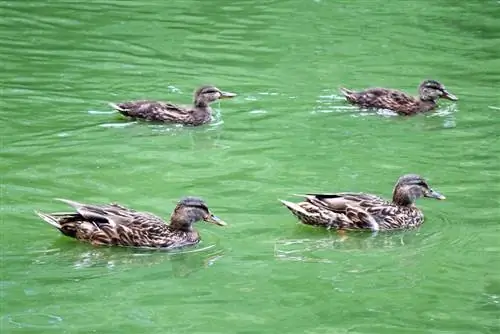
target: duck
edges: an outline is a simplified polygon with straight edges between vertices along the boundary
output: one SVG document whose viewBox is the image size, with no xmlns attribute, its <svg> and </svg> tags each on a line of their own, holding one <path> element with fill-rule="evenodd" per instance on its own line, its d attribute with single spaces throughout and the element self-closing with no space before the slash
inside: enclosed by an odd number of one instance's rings
<svg viewBox="0 0 500 334">
<path fill-rule="evenodd" d="M 221 99 L 229 99 L 237 96 L 237 94 L 223 91 L 212 85 L 206 85 L 199 88 L 194 92 L 193 105 L 189 106 L 182 106 L 169 102 L 149 100 L 140 100 L 118 103 L 109 103 L 109 106 L 116 110 L 124 116 L 129 118 L 148 121 L 180 124 L 190 126 L 199 126 L 210 122 L 212 118 L 212 110 L 210 106 L 211 103 Z"/>
<path fill-rule="evenodd" d="M 410 229 L 419 227 L 424 221 L 424 216 L 421 210 L 415 206 L 415 201 L 419 198 L 424 197 L 444 200 L 445 196 L 434 190 L 429 186 L 428 182 L 418 175 L 414 174 L 400 176 L 393 190 L 392 201 L 386 200 L 376 195 L 365 193 L 322 193 L 298 195 L 306 199 L 299 203 L 280 200 L 283 205 L 287 208 L 304 224 L 338 230 L 368 230 L 374 232 L 382 230 Z"/>
<path fill-rule="evenodd" d="M 424 80 L 418 87 L 419 97 L 414 97 L 398 90 L 383 88 L 371 88 L 360 91 L 355 91 L 342 87 L 340 89 L 341 93 L 345 96 L 346 100 L 352 104 L 366 108 L 370 108 L 387 109 L 395 112 L 401 115 L 410 115 L 429 111 L 436 108 L 438 99 L 443 98 L 456 102 L 458 98 L 447 90 L 444 85 L 435 80 Z"/>
<path fill-rule="evenodd" d="M 155 248 L 171 249 L 198 244 L 201 239 L 199 233 L 193 228 L 193 224 L 198 221 L 203 221 L 225 227 L 226 223 L 212 213 L 202 199 L 195 197 L 185 197 L 178 202 L 172 214 L 168 224 L 161 218 L 151 213 L 138 211 L 123 206 L 117 203 L 99 205 L 85 204 L 65 199 L 55 199 L 65 203 L 74 208 L 76 212 L 52 213 L 35 212 L 38 216 L 66 236 L 97 246 L 117 246 Z"/>
</svg>

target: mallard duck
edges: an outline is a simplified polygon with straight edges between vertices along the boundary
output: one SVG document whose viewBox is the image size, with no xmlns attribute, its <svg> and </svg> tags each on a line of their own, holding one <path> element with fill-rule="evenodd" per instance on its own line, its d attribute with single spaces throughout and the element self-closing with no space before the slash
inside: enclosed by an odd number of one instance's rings
<svg viewBox="0 0 500 334">
<path fill-rule="evenodd" d="M 282 200 L 281 202 L 304 224 L 324 227 L 329 229 L 346 230 L 369 230 L 373 231 L 412 228 L 420 226 L 424 220 L 424 215 L 414 204 L 415 200 L 421 197 L 426 197 L 443 200 L 444 196 L 432 189 L 422 177 L 412 174 L 400 176 L 394 188 L 392 202 L 372 194 L 360 193 L 329 193 L 300 195 L 305 197 L 305 201 L 298 203 L 294 203 Z"/>
<path fill-rule="evenodd" d="M 212 111 L 210 104 L 216 100 L 232 98 L 237 94 L 222 91 L 214 86 L 203 86 L 194 91 L 194 100 L 192 106 L 181 106 L 168 102 L 145 100 L 141 100 L 119 103 L 109 103 L 110 106 L 125 116 L 130 118 L 151 121 L 170 123 L 175 123 L 194 126 L 202 125 L 211 121 Z"/>
<path fill-rule="evenodd" d="M 383 88 L 372 88 L 357 92 L 344 88 L 340 88 L 342 93 L 350 103 L 366 108 L 371 108 L 388 109 L 403 115 L 408 115 L 433 110 L 437 105 L 438 98 L 445 98 L 455 102 L 459 98 L 447 91 L 443 85 L 437 81 L 433 80 L 424 80 L 419 87 L 419 97 L 413 97 L 401 91 Z"/>
<path fill-rule="evenodd" d="M 227 224 L 212 214 L 203 200 L 192 197 L 188 197 L 179 201 L 174 210 L 167 225 L 164 220 L 150 213 L 136 211 L 114 203 L 102 205 L 90 205 L 64 199 L 57 199 L 75 208 L 76 212 L 62 213 L 48 213 L 36 212 L 41 218 L 67 236 L 96 245 L 145 247 L 164 248 L 176 248 L 195 244 L 200 241 L 199 233 L 192 227 L 193 223 L 201 220 L 222 226 Z"/>
</svg>

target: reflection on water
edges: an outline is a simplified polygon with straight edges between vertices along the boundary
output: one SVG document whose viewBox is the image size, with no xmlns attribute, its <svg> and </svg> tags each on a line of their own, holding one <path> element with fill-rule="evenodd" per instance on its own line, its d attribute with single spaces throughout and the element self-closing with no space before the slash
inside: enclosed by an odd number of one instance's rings
<svg viewBox="0 0 500 334">
<path fill-rule="evenodd" d="M 56 329 L 58 324 L 64 320 L 61 317 L 54 314 L 45 314 L 34 310 L 30 310 L 24 313 L 10 314 L 6 315 L 1 318 L 1 323 L 8 322 L 10 326 L 12 326 L 15 328 L 32 328 L 45 329 L 52 328 Z"/>
<path fill-rule="evenodd" d="M 411 246 L 418 232 L 416 231 L 404 231 L 400 232 L 378 233 L 351 232 L 340 234 L 329 232 L 327 238 L 321 237 L 314 239 L 280 239 L 275 242 L 274 251 L 275 257 L 279 259 L 298 261 L 331 263 L 336 261 L 339 257 L 335 253 L 342 252 L 356 252 L 361 254 L 372 251 L 378 253 L 386 251 L 392 252 L 397 251 L 399 247 Z"/>
<path fill-rule="evenodd" d="M 175 254 L 155 254 L 151 252 L 163 252 L 161 251 L 147 251 L 143 250 L 140 252 L 124 254 L 120 254 L 116 250 L 112 249 L 108 251 L 96 250 L 78 253 L 74 263 L 74 268 L 78 269 L 105 266 L 108 270 L 114 270 L 124 265 L 129 268 L 132 267 L 145 267 L 162 264 L 168 266 L 172 276 L 177 277 L 187 277 L 192 273 L 212 265 L 222 257 L 222 251 L 210 252 L 210 247 L 198 250 L 204 252 L 203 256 L 197 255 L 192 255 L 193 251 Z"/>
<path fill-rule="evenodd" d="M 479 308 L 483 311 L 491 313 L 493 315 L 498 315 L 500 311 L 500 279 L 498 280 L 490 279 L 492 280 L 488 280 L 483 292 L 481 300 L 479 303 Z M 500 324 L 498 325 L 499 329 L 500 329 Z"/>
<path fill-rule="evenodd" d="M 161 265 L 166 276 L 173 277 L 186 277 L 195 272 L 211 266 L 223 257 L 224 252 L 215 245 L 204 243 L 195 246 L 172 250 L 117 247 L 98 247 L 59 240 L 50 249 L 31 252 L 34 255 L 33 264 L 38 265 L 51 265 L 58 262 L 71 264 L 74 269 L 81 270 L 95 268 L 107 268 L 109 272 L 98 271 L 104 275 L 108 275 L 115 271 L 120 271 L 125 268 L 127 269 L 153 267 Z M 79 276 L 75 271 L 72 275 Z"/>
</svg>

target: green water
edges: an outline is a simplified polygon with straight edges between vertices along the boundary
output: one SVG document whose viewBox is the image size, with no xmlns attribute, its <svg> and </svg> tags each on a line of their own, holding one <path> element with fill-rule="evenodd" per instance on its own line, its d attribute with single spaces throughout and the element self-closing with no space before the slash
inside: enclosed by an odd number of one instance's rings
<svg viewBox="0 0 500 334">
<path fill-rule="evenodd" d="M 500 144 L 498 138 L 500 130 L 500 5 L 498 1 L 328 1 L 324 0 L 256 1 L 130 1 L 99 2 L 39 1 L 4 1 L 0 3 L 1 123 L 1 230 L 0 324 L 2 333 L 500 333 Z M 176 253 L 97 248 L 65 238 L 35 216 L 33 210 L 64 211 L 67 207 L 53 200 L 55 196 L 93 203 L 116 202 L 168 217 L 177 200 L 184 195 L 202 196 L 216 214 L 231 224 L 225 228 L 199 223 L 202 244 Z M 447 196 L 447 201 L 419 200 L 427 221 L 418 231 L 340 236 L 335 233 L 299 225 L 277 199 L 295 199 L 290 194 L 311 191 L 367 191 L 389 197 L 398 175 L 417 172 L 427 178 L 433 187 Z M 189 103 L 193 89 L 207 82 L 240 94 L 236 99 L 214 104 L 217 112 L 215 123 L 197 129 L 126 122 L 109 111 L 105 103 L 146 97 Z M 444 100 L 435 112 L 408 118 L 359 111 L 343 102 L 337 87 L 362 88 L 372 86 L 395 87 L 414 93 L 422 79 L 436 78 L 461 99 L 456 104 Z"/>
</svg>

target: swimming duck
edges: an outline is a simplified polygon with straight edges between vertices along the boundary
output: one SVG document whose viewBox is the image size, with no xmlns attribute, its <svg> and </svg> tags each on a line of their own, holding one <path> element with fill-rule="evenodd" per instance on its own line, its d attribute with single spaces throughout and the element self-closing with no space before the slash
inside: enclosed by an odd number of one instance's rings
<svg viewBox="0 0 500 334">
<path fill-rule="evenodd" d="M 237 94 L 222 91 L 214 86 L 203 86 L 194 91 L 194 100 L 192 106 L 181 106 L 168 102 L 145 100 L 141 100 L 119 103 L 109 103 L 110 106 L 123 115 L 130 118 L 151 121 L 170 123 L 175 123 L 194 126 L 202 125 L 211 121 L 212 110 L 209 105 L 216 100 L 232 98 Z"/>
<path fill-rule="evenodd" d="M 227 224 L 212 214 L 203 200 L 193 197 L 187 197 L 178 202 L 170 218 L 168 226 L 164 220 L 150 213 L 136 211 L 117 204 L 93 205 L 84 204 L 69 200 L 57 199 L 75 208 L 76 212 L 62 213 L 48 213 L 36 212 L 43 220 L 59 230 L 64 235 L 95 245 L 124 246 L 163 248 L 175 248 L 197 244 L 201 240 L 198 232 L 192 227 L 193 223 L 201 220 L 222 226 Z"/>
<path fill-rule="evenodd" d="M 400 176 L 394 188 L 392 201 L 387 201 L 375 195 L 363 193 L 329 193 L 300 195 L 305 197 L 305 201 L 298 203 L 294 203 L 282 200 L 281 202 L 304 224 L 324 227 L 329 229 L 346 230 L 369 230 L 373 231 L 416 228 L 424 222 L 424 215 L 414 204 L 415 200 L 421 197 L 425 197 L 443 200 L 444 196 L 432 189 L 422 177 L 414 174 Z"/>
<path fill-rule="evenodd" d="M 455 102 L 459 98 L 447 91 L 445 87 L 437 81 L 433 80 L 425 80 L 419 85 L 419 97 L 413 97 L 401 91 L 383 88 L 372 88 L 357 92 L 344 88 L 340 88 L 342 93 L 350 103 L 367 108 L 372 108 L 389 109 L 401 115 L 409 115 L 432 110 L 437 106 L 437 100 L 440 98 L 445 98 Z"/>
</svg>

